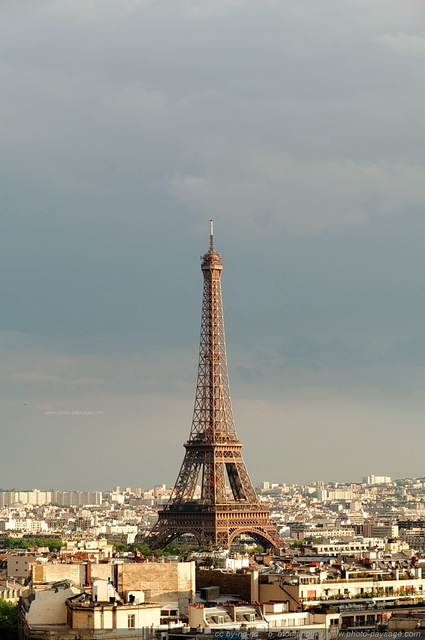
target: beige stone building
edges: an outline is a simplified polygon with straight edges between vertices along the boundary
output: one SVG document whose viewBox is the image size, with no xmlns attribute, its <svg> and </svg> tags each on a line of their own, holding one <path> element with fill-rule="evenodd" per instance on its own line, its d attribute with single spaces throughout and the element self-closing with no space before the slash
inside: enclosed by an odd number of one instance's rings
<svg viewBox="0 0 425 640">
<path fill-rule="evenodd" d="M 20 598 L 28 594 L 29 591 L 28 588 L 19 583 L 12 579 L 8 579 L 4 580 L 0 580 L 0 599 L 3 600 L 14 603 L 18 602 Z"/>
<path fill-rule="evenodd" d="M 125 638 L 130 640 L 134 637 L 140 640 L 148 635 L 161 624 L 176 624 L 181 620 L 187 620 L 189 606 L 195 599 L 195 562 L 98 564 L 86 563 L 73 564 L 61 563 L 32 564 L 32 577 L 31 594 L 20 602 L 20 640 L 42 640 L 53 637 L 49 633 L 54 632 L 59 640 L 75 639 L 75 630 L 86 631 L 90 638 L 121 637 L 119 631 L 125 630 Z"/>
<path fill-rule="evenodd" d="M 189 626 L 192 628 L 223 629 L 245 630 L 249 628 L 268 632 L 273 629 L 293 629 L 302 627 L 304 631 L 310 630 L 323 631 L 330 628 L 332 623 L 338 626 L 339 615 L 329 614 L 316 614 L 309 612 L 294 613 L 289 611 L 287 603 L 270 603 L 243 605 L 226 604 L 209 607 L 194 604 L 189 607 Z"/>
<path fill-rule="evenodd" d="M 290 578 L 275 574 L 270 574 L 262 577 L 259 586 L 259 598 L 261 602 L 276 601 L 287 601 L 291 611 L 300 611 L 311 603 L 332 600 L 357 600 L 374 598 L 378 600 L 387 601 L 395 600 L 400 597 L 407 598 L 425 598 L 425 579 L 420 579 L 413 576 L 405 579 L 388 579 L 382 580 L 371 578 L 339 580 L 325 579 L 321 581 L 319 576 L 306 574 Z"/>
<path fill-rule="evenodd" d="M 32 596 L 21 601 L 19 630 L 20 640 L 72 640 L 86 634 L 93 639 L 124 637 L 128 640 L 147 638 L 153 628 L 158 627 L 161 618 L 161 604 L 138 603 L 131 596 L 125 602 L 108 581 L 97 580 L 93 590 L 95 597 L 69 582 L 65 581 L 51 584 L 48 588 L 36 591 Z"/>
<path fill-rule="evenodd" d="M 189 604 L 195 601 L 195 562 L 175 562 L 171 563 L 149 563 L 116 565 L 115 577 L 117 589 L 121 594 L 132 590 L 143 591 L 145 595 L 145 601 L 159 603 L 163 605 L 171 605 L 168 609 L 178 610 L 176 617 L 187 617 Z"/>
<path fill-rule="evenodd" d="M 95 603 L 87 600 L 82 596 L 66 601 L 67 613 L 67 627 L 74 632 L 73 638 L 76 630 L 92 632 L 91 637 L 96 637 L 93 632 L 98 631 L 116 631 L 118 636 L 120 631 L 125 631 L 125 638 L 131 637 L 133 632 L 136 638 L 148 637 L 151 629 L 160 626 L 161 608 L 160 604 L 130 603 Z"/>
<path fill-rule="evenodd" d="M 32 565 L 32 583 L 34 589 L 42 588 L 46 584 L 66 580 L 71 581 L 76 585 L 82 587 L 89 585 L 93 579 L 98 578 L 109 581 L 113 584 L 116 590 L 121 594 L 131 591 L 142 591 L 144 595 L 144 601 L 169 605 L 168 609 L 178 610 L 174 617 L 187 617 L 189 604 L 195 600 L 195 562 L 148 563 L 97 564 L 89 563 L 78 563 L 72 564 L 58 563 L 36 564 Z"/>
<path fill-rule="evenodd" d="M 7 577 L 14 579 L 24 579 L 28 578 L 31 574 L 31 568 L 32 564 L 36 562 L 36 556 L 32 555 L 22 552 L 23 553 L 9 554 L 7 557 Z"/>
</svg>

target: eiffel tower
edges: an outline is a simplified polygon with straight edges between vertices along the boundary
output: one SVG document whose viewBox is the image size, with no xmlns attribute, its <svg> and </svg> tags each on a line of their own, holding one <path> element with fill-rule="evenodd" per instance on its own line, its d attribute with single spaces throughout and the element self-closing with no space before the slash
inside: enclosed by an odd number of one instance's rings
<svg viewBox="0 0 425 640">
<path fill-rule="evenodd" d="M 199 544 L 229 548 L 234 538 L 244 532 L 266 548 L 283 546 L 283 542 L 269 518 L 269 511 L 260 504 L 244 462 L 241 451 L 242 446 L 237 437 L 233 416 L 229 386 L 221 290 L 222 258 L 214 249 L 213 220 L 210 224 L 210 244 L 208 252 L 201 257 L 201 269 L 204 277 L 199 363 L 193 419 L 189 440 L 184 445 L 186 452 L 177 480 L 167 505 L 158 513 L 158 521 L 146 539 L 147 544 L 152 548 L 162 547 L 181 535 L 189 533 L 195 537 Z M 199 478 L 201 486 L 200 498 L 194 497 Z"/>
</svg>

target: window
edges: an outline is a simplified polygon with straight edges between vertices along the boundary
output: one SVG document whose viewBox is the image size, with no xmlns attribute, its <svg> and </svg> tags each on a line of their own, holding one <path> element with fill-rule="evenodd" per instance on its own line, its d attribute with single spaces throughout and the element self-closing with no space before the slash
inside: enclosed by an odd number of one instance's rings
<svg viewBox="0 0 425 640">
<path fill-rule="evenodd" d="M 128 617 L 128 628 L 135 628 L 135 614 L 129 614 Z"/>
</svg>

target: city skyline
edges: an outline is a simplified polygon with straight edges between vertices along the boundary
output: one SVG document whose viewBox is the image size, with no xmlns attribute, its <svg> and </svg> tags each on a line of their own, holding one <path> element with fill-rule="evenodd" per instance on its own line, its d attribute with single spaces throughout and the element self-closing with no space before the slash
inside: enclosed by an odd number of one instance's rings
<svg viewBox="0 0 425 640">
<path fill-rule="evenodd" d="M 54 492 L 77 493 L 129 493 L 148 492 L 154 489 L 159 488 L 172 492 L 174 484 L 169 485 L 161 482 L 156 485 L 151 485 L 145 484 L 138 487 L 130 487 L 122 485 L 113 485 L 106 487 L 92 486 L 79 489 L 72 487 L 53 486 L 33 487 L 0 487 L 0 492 L 32 493 L 36 492 L 45 493 Z M 392 478 L 388 476 L 376 476 L 372 474 L 362 478 L 343 481 L 336 479 L 324 481 L 320 479 L 316 479 L 304 484 L 300 483 L 285 483 L 273 478 L 262 479 L 255 487 L 256 490 L 264 489 L 265 484 L 271 487 L 310 487 L 320 485 L 346 487 L 352 485 L 375 485 L 370 479 L 377 478 L 376 485 L 389 485 L 402 484 L 411 481 L 419 481 L 424 480 L 425 476 L 420 477 Z M 197 483 L 196 488 L 200 491 L 201 485 Z M 226 487 L 230 492 L 230 486 Z"/>
<path fill-rule="evenodd" d="M 0 486 L 60 486 L 74 489 L 113 485 L 174 484 L 189 433 L 194 403 L 202 284 L 198 257 L 207 250 L 209 217 L 215 219 L 216 246 L 224 261 L 223 296 L 230 380 L 236 427 L 254 485 L 267 477 L 289 484 L 337 478 L 347 481 L 374 473 L 400 478 L 424 476 L 421 443 L 425 405 L 425 301 L 421 293 L 425 259 L 425 176 L 422 67 L 425 40 L 419 26 L 425 9 L 420 2 L 370 1 L 265 3 L 254 0 L 161 3 L 101 0 L 26 3 L 20 0 L 2 9 L 0 76 L 4 92 L 0 158 L 2 198 L 1 293 L 1 414 L 3 426 Z"/>
</svg>

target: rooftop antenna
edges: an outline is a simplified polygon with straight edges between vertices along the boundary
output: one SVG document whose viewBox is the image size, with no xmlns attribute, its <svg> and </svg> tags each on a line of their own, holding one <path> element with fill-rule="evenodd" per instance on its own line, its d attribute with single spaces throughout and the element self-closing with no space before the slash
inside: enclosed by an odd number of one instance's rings
<svg viewBox="0 0 425 640">
<path fill-rule="evenodd" d="M 212 218 L 209 220 L 210 224 L 210 251 L 214 251 L 214 229 L 213 224 L 214 226 L 214 221 Z"/>
</svg>

